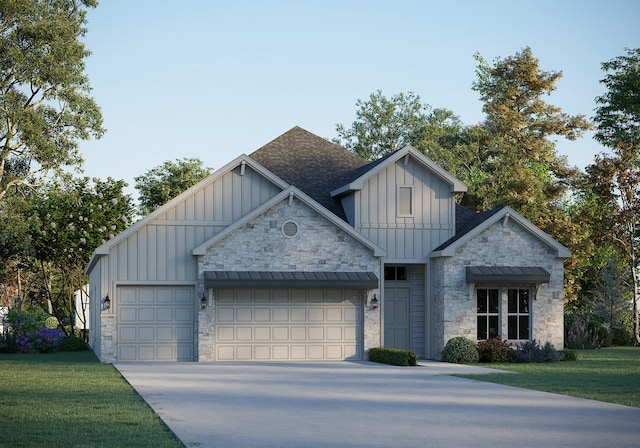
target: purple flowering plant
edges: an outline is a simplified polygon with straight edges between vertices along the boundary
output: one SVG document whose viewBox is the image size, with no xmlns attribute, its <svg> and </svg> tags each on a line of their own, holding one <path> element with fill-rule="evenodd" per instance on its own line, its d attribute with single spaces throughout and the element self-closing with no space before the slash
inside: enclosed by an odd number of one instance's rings
<svg viewBox="0 0 640 448">
<path fill-rule="evenodd" d="M 57 329 L 53 329 L 43 328 L 42 330 L 24 335 L 17 340 L 18 353 L 46 353 L 56 351 L 60 342 L 64 336 L 63 332 Z"/>
</svg>

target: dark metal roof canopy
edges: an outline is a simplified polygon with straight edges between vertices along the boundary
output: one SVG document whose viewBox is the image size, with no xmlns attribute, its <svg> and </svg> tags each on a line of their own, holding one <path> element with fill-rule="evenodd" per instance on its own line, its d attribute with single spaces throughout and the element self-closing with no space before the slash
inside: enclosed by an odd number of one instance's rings
<svg viewBox="0 0 640 448">
<path fill-rule="evenodd" d="M 541 267 L 520 267 L 498 266 L 466 266 L 466 283 L 484 283 L 517 284 L 519 283 L 528 284 L 550 283 L 550 273 Z"/>
<path fill-rule="evenodd" d="M 204 271 L 204 278 L 205 288 L 270 288 L 293 289 L 339 289 L 343 288 L 364 289 L 378 289 L 378 277 L 372 272 L 315 272 L 251 271 Z"/>
</svg>

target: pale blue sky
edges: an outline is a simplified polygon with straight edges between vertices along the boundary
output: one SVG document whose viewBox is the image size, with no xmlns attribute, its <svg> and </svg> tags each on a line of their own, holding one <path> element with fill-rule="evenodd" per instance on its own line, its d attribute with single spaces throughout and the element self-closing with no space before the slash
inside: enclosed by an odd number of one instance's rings
<svg viewBox="0 0 640 448">
<path fill-rule="evenodd" d="M 452 110 L 468 125 L 482 121 L 482 104 L 470 87 L 475 79 L 474 53 L 478 52 L 487 60 L 509 57 L 529 45 L 543 70 L 564 72 L 555 93 L 547 100 L 571 114 L 593 115 L 594 98 L 603 93 L 601 63 L 625 53 L 624 47 L 640 47 L 640 0 L 445 1 L 381 0 L 252 1 L 182 0 L 102 0 L 97 9 L 90 11 L 86 44 L 92 54 L 86 64 L 94 95 L 102 109 L 107 133 L 101 140 L 82 143 L 80 147 L 86 160 L 85 175 L 125 179 L 133 187 L 133 178 L 168 160 L 198 156 L 208 166 L 219 168 L 242 153 L 248 154 L 296 125 L 328 139 L 336 136 L 335 123 L 351 124 L 355 118 L 355 101 L 379 89 L 389 97 L 400 92 L 414 91 L 427 104 Z M 602 149 L 589 135 L 575 142 L 558 141 L 558 152 L 568 156 L 570 163 L 584 169 Z"/>
</svg>

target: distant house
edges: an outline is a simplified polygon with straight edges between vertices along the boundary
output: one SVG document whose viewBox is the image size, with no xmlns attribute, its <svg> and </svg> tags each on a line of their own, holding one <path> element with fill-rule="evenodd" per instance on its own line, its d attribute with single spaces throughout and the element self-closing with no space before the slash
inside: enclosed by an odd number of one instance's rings
<svg viewBox="0 0 640 448">
<path fill-rule="evenodd" d="M 292 361 L 366 359 L 367 349 L 380 346 L 410 349 L 423 358 L 438 358 L 447 340 L 460 335 L 475 340 L 499 335 L 514 342 L 534 339 L 563 346 L 563 259 L 571 256 L 568 250 L 508 207 L 476 214 L 455 204 L 454 196 L 467 190 L 465 185 L 409 145 L 373 163 L 296 126 L 248 156 L 243 154 L 95 250 L 87 269 L 90 279 L 90 343 L 102 362 L 151 361 Z"/>
</svg>

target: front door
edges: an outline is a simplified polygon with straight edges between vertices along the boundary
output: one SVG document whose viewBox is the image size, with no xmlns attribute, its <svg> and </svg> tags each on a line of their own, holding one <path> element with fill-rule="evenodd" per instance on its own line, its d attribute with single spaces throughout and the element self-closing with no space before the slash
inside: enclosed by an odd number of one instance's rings
<svg viewBox="0 0 640 448">
<path fill-rule="evenodd" d="M 410 288 L 385 288 L 384 295 L 384 346 L 388 348 L 395 348 L 405 350 L 410 350 Z"/>
</svg>

